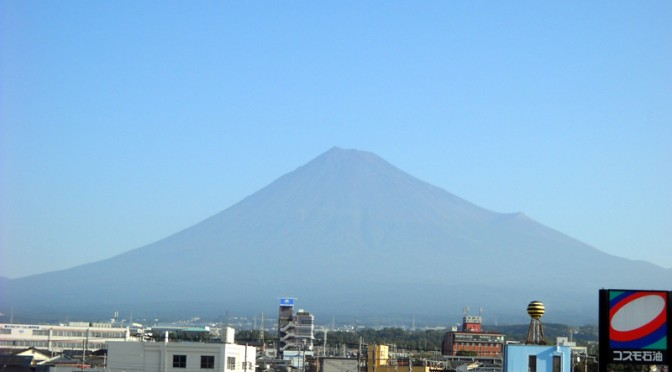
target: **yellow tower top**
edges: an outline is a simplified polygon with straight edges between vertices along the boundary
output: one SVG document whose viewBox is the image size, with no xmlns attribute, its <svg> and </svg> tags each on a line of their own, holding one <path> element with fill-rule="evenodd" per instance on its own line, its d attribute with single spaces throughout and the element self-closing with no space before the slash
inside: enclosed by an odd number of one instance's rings
<svg viewBox="0 0 672 372">
<path fill-rule="evenodd" d="M 539 319 L 544 315 L 545 311 L 545 309 L 544 304 L 540 301 L 531 301 L 527 307 L 527 311 L 530 316 L 531 317 L 535 319 Z"/>
</svg>

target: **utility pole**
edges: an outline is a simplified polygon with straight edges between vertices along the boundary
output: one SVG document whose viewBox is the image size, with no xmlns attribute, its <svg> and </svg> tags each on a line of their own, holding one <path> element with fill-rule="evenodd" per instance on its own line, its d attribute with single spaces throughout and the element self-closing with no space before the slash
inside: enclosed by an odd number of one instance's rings
<svg viewBox="0 0 672 372">
<path fill-rule="evenodd" d="M 357 363 L 357 368 L 358 372 L 361 372 L 361 363 L 362 345 L 362 337 L 360 336 L 359 344 L 358 348 Z"/>
<path fill-rule="evenodd" d="M 326 356 L 327 342 L 328 328 L 325 328 L 324 331 L 324 335 L 323 352 L 323 356 Z"/>
<path fill-rule="evenodd" d="M 261 317 L 260 322 L 261 320 L 260 333 L 260 337 L 262 344 L 262 352 L 265 352 L 265 344 L 264 325 L 264 314 L 265 313 L 261 312 Z"/>
<path fill-rule="evenodd" d="M 85 350 L 86 340 L 83 340 L 82 351 L 82 360 L 80 365 L 81 369 L 82 372 L 83 372 L 84 368 L 85 358 Z"/>
<path fill-rule="evenodd" d="M 302 355 L 301 368 L 302 372 L 304 372 L 306 371 L 305 366 L 305 359 L 306 361 L 305 355 L 307 346 L 306 344 L 306 340 L 305 338 L 300 341 L 302 341 L 301 344 Z"/>
</svg>

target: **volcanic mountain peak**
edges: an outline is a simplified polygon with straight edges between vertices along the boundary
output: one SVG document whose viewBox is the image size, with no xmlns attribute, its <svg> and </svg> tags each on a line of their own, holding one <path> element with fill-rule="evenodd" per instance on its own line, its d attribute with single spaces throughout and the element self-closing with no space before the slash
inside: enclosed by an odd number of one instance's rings
<svg viewBox="0 0 672 372">
<path fill-rule="evenodd" d="M 295 205 L 310 208 L 324 208 L 328 206 L 335 208 L 371 209 L 376 208 L 388 214 L 394 210 L 398 212 L 416 213 L 423 208 L 427 211 L 442 212 L 441 208 L 446 206 L 462 209 L 459 213 L 472 214 L 487 214 L 491 213 L 444 190 L 420 180 L 400 170 L 373 153 L 355 150 L 346 150 L 335 147 L 306 164 L 280 178 L 254 195 L 259 198 L 290 199 Z"/>
<path fill-rule="evenodd" d="M 627 260 L 604 253 L 541 224 L 520 213 L 506 214 L 494 213 L 411 176 L 370 152 L 333 148 L 225 210 L 193 226 L 154 243 L 105 260 L 62 271 L 0 282 L 0 291 L 6 291 L 7 300 L 0 304 L 0 312 L 48 308 L 49 314 L 69 314 L 76 309 L 92 311 L 127 306 L 136 313 L 143 309 L 147 314 L 178 309 L 187 316 L 190 309 L 204 315 L 225 308 L 231 311 L 258 311 L 275 305 L 274 299 L 289 293 L 300 297 L 307 308 L 330 315 L 390 313 L 440 315 L 453 308 L 458 312 L 466 304 L 483 305 L 503 319 L 520 310 L 533 298 L 542 298 L 556 318 L 593 320 L 598 288 L 653 288 L 672 285 L 672 272 L 648 263 Z M 80 278 L 97 278 L 94 288 Z M 42 297 L 33 296 L 31 288 L 41 288 Z"/>
</svg>

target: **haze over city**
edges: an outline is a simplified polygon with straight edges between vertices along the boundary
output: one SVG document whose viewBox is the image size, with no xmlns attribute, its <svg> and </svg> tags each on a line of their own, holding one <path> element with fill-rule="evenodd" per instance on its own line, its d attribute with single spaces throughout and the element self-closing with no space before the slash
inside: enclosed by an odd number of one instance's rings
<svg viewBox="0 0 672 372">
<path fill-rule="evenodd" d="M 234 3 L 214 2 L 0 2 L 0 276 L 19 278 L 105 259 L 169 236 L 223 210 L 335 146 L 371 151 L 412 175 L 494 212 L 519 212 L 594 247 L 615 255 L 672 268 L 672 171 L 672 126 L 671 3 L 573 2 L 563 4 L 455 2 Z"/>
</svg>

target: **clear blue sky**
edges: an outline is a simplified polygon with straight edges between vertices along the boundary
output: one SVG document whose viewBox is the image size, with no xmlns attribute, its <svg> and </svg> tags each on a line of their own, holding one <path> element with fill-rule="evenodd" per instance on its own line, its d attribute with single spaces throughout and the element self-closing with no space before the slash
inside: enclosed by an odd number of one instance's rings
<svg viewBox="0 0 672 372">
<path fill-rule="evenodd" d="M 0 1 L 0 275 L 14 278 L 100 260 L 148 244 L 215 214 L 334 146 L 372 151 L 404 171 L 495 212 L 523 212 L 534 219 L 607 252 L 672 268 L 672 1 L 503 2 L 499 1 L 268 1 Z"/>
</svg>

